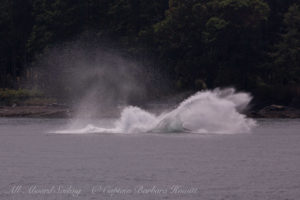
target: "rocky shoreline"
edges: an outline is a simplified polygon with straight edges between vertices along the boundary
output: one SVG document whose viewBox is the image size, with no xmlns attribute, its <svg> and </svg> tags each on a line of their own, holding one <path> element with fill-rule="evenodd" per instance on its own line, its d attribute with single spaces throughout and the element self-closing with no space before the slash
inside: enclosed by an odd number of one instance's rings
<svg viewBox="0 0 300 200">
<path fill-rule="evenodd" d="M 68 106 L 60 105 L 42 105 L 38 106 L 0 106 L 0 117 L 21 117 L 42 118 L 68 118 L 72 117 L 72 110 Z M 253 118 L 288 118 L 292 119 L 296 118 L 300 118 L 300 109 L 295 108 L 286 106 L 278 105 L 270 105 L 258 110 L 251 110 L 246 113 L 247 116 Z"/>
<path fill-rule="evenodd" d="M 292 119 L 296 118 L 300 118 L 300 109 L 295 108 L 293 107 L 278 105 L 270 105 L 256 111 L 249 111 L 251 112 L 247 113 L 247 116 L 254 118 L 288 118 Z"/>
</svg>

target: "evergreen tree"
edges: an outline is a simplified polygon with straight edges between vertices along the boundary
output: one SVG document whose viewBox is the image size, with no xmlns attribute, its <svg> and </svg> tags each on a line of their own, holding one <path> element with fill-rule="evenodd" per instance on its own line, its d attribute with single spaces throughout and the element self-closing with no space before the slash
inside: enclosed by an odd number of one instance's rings
<svg viewBox="0 0 300 200">
<path fill-rule="evenodd" d="M 289 7 L 288 12 L 284 16 L 284 23 L 286 30 L 284 34 L 282 34 L 281 40 L 276 46 L 276 52 L 272 56 L 273 60 L 274 60 L 273 64 L 272 77 L 272 83 L 275 84 L 287 85 L 288 84 L 299 84 L 300 82 L 300 22 L 300 7 L 298 4 L 294 4 Z"/>
</svg>

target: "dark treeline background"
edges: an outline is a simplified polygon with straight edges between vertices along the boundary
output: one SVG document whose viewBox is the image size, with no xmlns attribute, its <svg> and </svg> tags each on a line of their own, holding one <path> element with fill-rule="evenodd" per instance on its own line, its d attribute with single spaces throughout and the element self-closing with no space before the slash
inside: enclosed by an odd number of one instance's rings
<svg viewBox="0 0 300 200">
<path fill-rule="evenodd" d="M 130 57 L 139 60 L 146 58 L 153 61 L 155 67 L 160 71 L 168 75 L 176 92 L 209 88 L 233 86 L 239 89 L 252 92 L 260 104 L 279 103 L 289 105 L 299 101 L 300 89 L 300 0 L 1 0 L 0 7 L 0 87 L 17 89 L 34 76 L 31 65 L 44 51 L 56 45 L 73 40 L 74 38 L 87 32 L 92 32 L 94 39 L 109 41 L 110 45 L 125 53 Z"/>
</svg>

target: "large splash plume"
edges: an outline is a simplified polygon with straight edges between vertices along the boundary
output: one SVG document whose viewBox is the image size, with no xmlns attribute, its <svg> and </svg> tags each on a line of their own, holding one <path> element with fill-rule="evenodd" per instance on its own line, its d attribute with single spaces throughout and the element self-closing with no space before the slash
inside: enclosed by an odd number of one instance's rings
<svg viewBox="0 0 300 200">
<path fill-rule="evenodd" d="M 247 107 L 252 97 L 247 93 L 237 92 L 231 88 L 229 89 L 216 89 L 212 91 L 201 91 L 191 96 L 182 102 L 173 110 L 156 115 L 152 113 L 135 106 L 127 106 L 121 113 L 120 118 L 116 120 L 113 128 L 104 128 L 93 126 L 91 124 L 82 129 L 69 129 L 55 132 L 57 133 L 137 133 L 154 132 L 159 133 L 180 132 L 203 133 L 245 133 L 251 131 L 251 127 L 255 126 L 255 121 L 246 117 L 246 116 L 240 113 Z"/>
</svg>

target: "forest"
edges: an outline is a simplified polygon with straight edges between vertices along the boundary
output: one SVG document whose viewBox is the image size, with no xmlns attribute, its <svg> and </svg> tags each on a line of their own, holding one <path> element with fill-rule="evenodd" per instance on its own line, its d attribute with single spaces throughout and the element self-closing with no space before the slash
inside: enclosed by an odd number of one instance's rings
<svg viewBox="0 0 300 200">
<path fill-rule="evenodd" d="M 10 90 L 26 89 L 31 90 L 33 86 L 28 83 L 38 76 L 34 64 L 47 50 L 64 43 L 73 41 L 80 37 L 92 37 L 94 41 L 118 50 L 123 55 L 133 60 L 149 62 L 155 70 L 167 76 L 174 93 L 221 87 L 234 87 L 240 90 L 251 92 L 259 105 L 278 104 L 300 106 L 300 0 L 83 0 L 1 0 L 0 9 L 0 85 L 1 91 Z"/>
</svg>

